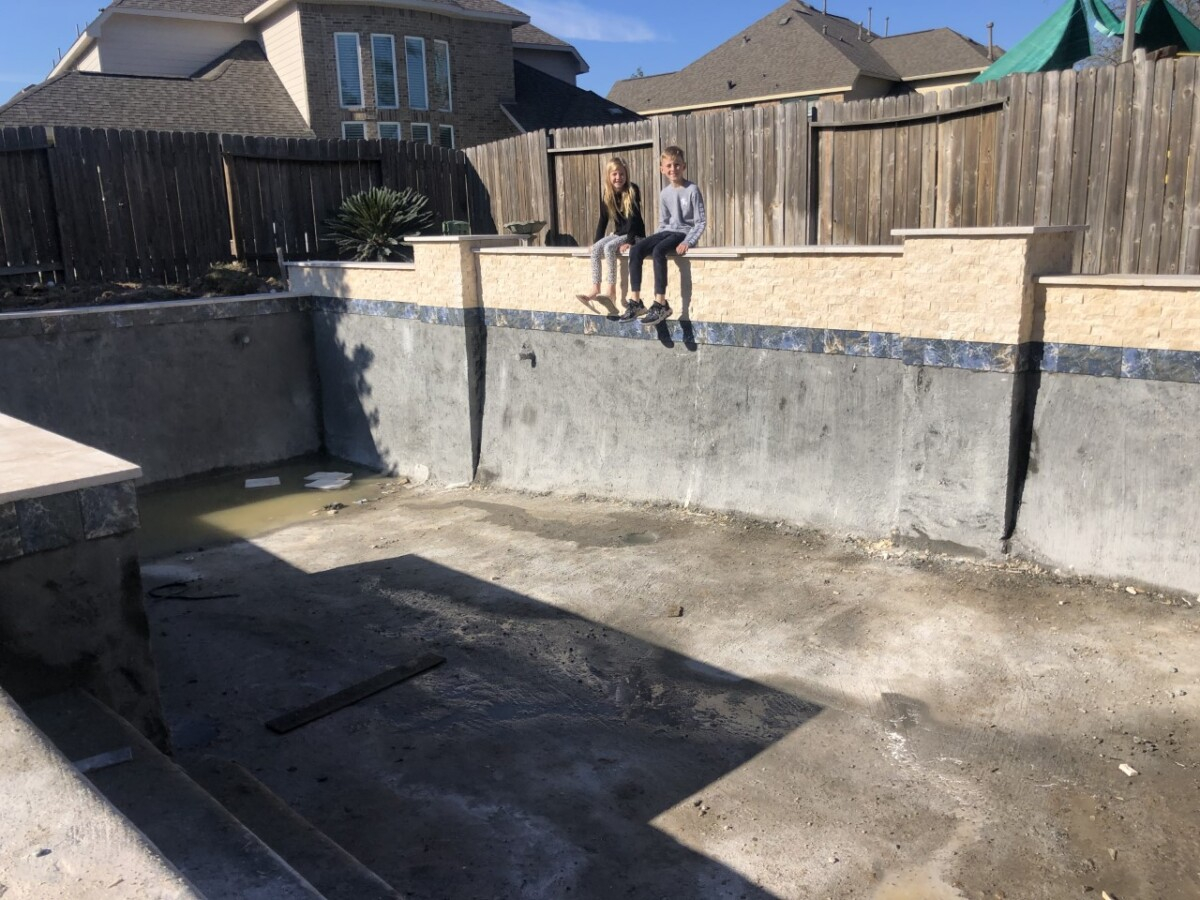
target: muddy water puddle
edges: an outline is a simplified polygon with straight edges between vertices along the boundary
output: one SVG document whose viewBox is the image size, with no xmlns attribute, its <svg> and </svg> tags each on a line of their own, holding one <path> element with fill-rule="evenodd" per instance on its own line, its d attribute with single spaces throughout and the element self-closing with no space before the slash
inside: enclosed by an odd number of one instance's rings
<svg viewBox="0 0 1200 900">
<path fill-rule="evenodd" d="M 233 541 L 253 538 L 326 512 L 325 507 L 341 504 L 343 510 L 355 508 L 361 501 L 379 499 L 396 481 L 392 478 L 341 460 L 315 457 L 186 481 L 159 488 L 152 487 L 139 492 L 139 553 L 144 560 L 178 552 L 211 547 Z M 347 486 L 326 491 L 306 487 L 306 477 L 318 472 L 340 472 L 352 475 Z M 279 485 L 246 488 L 247 480 L 278 477 Z"/>
</svg>

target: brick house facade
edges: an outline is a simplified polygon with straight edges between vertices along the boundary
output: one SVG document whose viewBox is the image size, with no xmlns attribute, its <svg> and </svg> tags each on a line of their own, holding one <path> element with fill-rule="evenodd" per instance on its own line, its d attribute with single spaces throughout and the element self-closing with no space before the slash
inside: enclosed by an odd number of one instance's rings
<svg viewBox="0 0 1200 900">
<path fill-rule="evenodd" d="M 588 68 L 574 47 L 534 27 L 522 11 L 494 0 L 113 0 L 84 31 L 42 84 L 31 86 L 0 107 L 0 125 L 53 125 L 158 130 L 211 131 L 270 136 L 424 141 L 461 148 L 505 138 L 527 130 L 626 121 L 638 115 L 575 85 L 574 76 Z M 414 102 L 410 77 L 424 84 L 425 102 Z M 384 103 L 377 99 L 376 66 L 383 64 Z"/>
<path fill-rule="evenodd" d="M 499 105 L 514 99 L 511 26 L 500 22 L 485 22 L 447 17 L 424 11 L 408 9 L 304 3 L 300 5 L 301 29 L 306 67 L 311 128 L 318 137 L 342 137 L 342 122 L 359 121 L 368 123 L 367 137 L 378 137 L 377 122 L 398 122 L 407 140 L 412 122 L 429 123 L 435 143 L 441 124 L 453 127 L 456 146 L 470 146 L 511 136 L 518 131 Z M 422 37 L 426 44 L 425 67 L 428 84 L 434 83 L 433 41 L 447 41 L 450 55 L 451 111 L 447 111 L 411 109 L 404 60 L 405 37 Z M 364 101 L 362 109 L 343 108 L 340 102 L 334 34 L 351 33 L 359 35 L 359 55 Z M 389 34 L 395 38 L 399 109 L 377 109 L 371 35 Z"/>
</svg>

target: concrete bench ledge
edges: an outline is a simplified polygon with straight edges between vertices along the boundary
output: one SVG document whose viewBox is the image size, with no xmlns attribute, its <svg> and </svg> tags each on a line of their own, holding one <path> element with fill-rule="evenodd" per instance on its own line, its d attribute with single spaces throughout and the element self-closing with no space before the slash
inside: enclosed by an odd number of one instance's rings
<svg viewBox="0 0 1200 900">
<path fill-rule="evenodd" d="M 49 496 L 82 488 L 127 481 L 141 477 L 142 471 L 139 466 L 17 419 L 0 414 L 0 493 L 0 503 Z"/>
</svg>

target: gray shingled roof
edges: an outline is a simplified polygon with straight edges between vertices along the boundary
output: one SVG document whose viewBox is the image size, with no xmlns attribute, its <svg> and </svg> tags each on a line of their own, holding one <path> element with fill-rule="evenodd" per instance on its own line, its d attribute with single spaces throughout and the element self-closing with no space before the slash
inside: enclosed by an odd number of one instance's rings
<svg viewBox="0 0 1200 900">
<path fill-rule="evenodd" d="M 959 49 L 979 46 L 946 29 L 923 33 L 935 37 L 904 43 L 897 38 L 879 38 L 848 19 L 823 13 L 802 2 L 786 3 L 678 72 L 618 81 L 608 95 L 611 100 L 640 111 L 696 106 L 733 104 L 767 96 L 796 94 L 851 87 L 861 74 L 896 81 L 910 70 L 920 70 L 923 63 L 906 59 L 909 52 L 923 60 L 946 50 L 945 34 L 960 38 L 953 55 L 957 68 L 972 67 L 958 64 L 966 54 Z M 989 65 L 984 50 L 974 50 L 975 67 L 981 70 Z M 895 41 L 886 57 L 876 49 Z"/>
<path fill-rule="evenodd" d="M 301 138 L 314 136 L 256 42 L 246 40 L 190 78 L 176 78 L 117 75 L 73 71 L 23 91 L 0 108 L 0 126 L 50 125 L 155 130 L 233 133 Z"/>
<path fill-rule="evenodd" d="M 531 44 L 552 47 L 561 47 L 573 50 L 576 49 L 572 45 L 529 23 L 519 25 L 512 30 L 512 40 L 514 44 Z"/>
<path fill-rule="evenodd" d="M 877 39 L 871 46 L 902 78 L 911 78 L 964 70 L 980 70 L 990 65 L 986 47 L 948 28 L 941 28 Z M 995 52 L 998 59 L 1001 51 L 997 48 Z"/>
<path fill-rule="evenodd" d="M 244 17 L 262 4 L 265 0 L 115 0 L 107 8 L 118 10 L 122 8 L 239 17 Z M 470 11 L 489 13 L 526 18 L 524 13 L 497 0 L 430 0 L 438 5 Z M 369 0 L 364 0 L 364 5 L 370 5 Z"/>
<path fill-rule="evenodd" d="M 501 104 L 511 117 L 527 132 L 548 128 L 571 127 L 634 121 L 642 118 L 638 114 L 592 92 L 582 89 L 514 59 L 515 90 L 516 102 Z"/>
</svg>

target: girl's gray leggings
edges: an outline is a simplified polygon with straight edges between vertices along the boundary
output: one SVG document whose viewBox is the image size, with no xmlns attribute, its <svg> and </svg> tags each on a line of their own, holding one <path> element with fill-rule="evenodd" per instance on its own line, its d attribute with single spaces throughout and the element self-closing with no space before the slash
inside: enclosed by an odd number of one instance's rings
<svg viewBox="0 0 1200 900">
<path fill-rule="evenodd" d="M 620 246 L 627 241 L 627 236 L 614 234 L 603 237 L 592 246 L 590 251 L 592 278 L 594 284 L 601 284 L 602 256 L 608 261 L 608 286 L 615 286 L 617 279 L 617 258 Z"/>
</svg>

